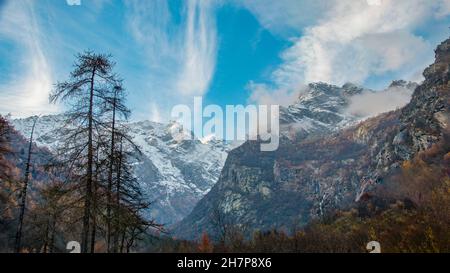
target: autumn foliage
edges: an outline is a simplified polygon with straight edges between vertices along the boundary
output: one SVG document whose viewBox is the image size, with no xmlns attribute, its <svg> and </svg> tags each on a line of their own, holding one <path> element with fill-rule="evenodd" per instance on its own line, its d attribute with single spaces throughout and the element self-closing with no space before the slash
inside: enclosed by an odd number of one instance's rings
<svg viewBox="0 0 450 273">
<path fill-rule="evenodd" d="M 319 219 L 300 229 L 294 228 L 288 231 L 275 230 L 261 231 L 255 231 L 252 236 L 246 237 L 235 228 L 233 234 L 225 241 L 210 242 L 205 233 L 199 242 L 174 240 L 161 238 L 154 246 L 146 251 L 173 252 L 208 252 L 212 250 L 216 252 L 251 252 L 274 253 L 292 252 L 309 253 L 325 252 L 329 253 L 368 252 L 366 248 L 368 241 L 380 241 L 382 252 L 405 253 L 431 253 L 450 252 L 450 175 L 449 137 L 447 133 L 441 140 L 429 149 L 418 154 L 413 159 L 404 162 L 397 172 L 393 173 L 374 191 L 365 195 L 360 202 L 350 209 L 345 211 L 336 211 L 326 217 Z"/>
<path fill-rule="evenodd" d="M 198 249 L 200 253 L 212 253 L 213 251 L 213 245 L 209 238 L 209 237 L 207 233 L 203 233 L 201 240 L 199 244 Z"/>
</svg>

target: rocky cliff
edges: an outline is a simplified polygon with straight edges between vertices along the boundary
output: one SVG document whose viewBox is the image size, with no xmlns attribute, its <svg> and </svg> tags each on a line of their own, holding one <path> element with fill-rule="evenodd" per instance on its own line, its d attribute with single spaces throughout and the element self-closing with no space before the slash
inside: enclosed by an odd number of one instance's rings
<svg viewBox="0 0 450 273">
<path fill-rule="evenodd" d="M 130 134 L 143 152 L 134 163 L 137 177 L 147 195 L 148 200 L 154 202 L 149 215 L 161 223 L 173 224 L 189 214 L 198 201 L 210 190 L 219 177 L 229 151 L 234 145 L 212 139 L 208 141 L 198 140 L 191 141 L 177 140 L 177 123 L 164 124 L 148 121 L 141 121 L 128 124 Z M 335 131 L 354 123 L 359 118 L 349 114 L 344 111 L 349 104 L 351 96 L 364 92 L 375 92 L 357 86 L 353 84 L 349 84 L 339 87 L 323 83 L 315 83 L 309 85 L 301 94 L 298 100 L 288 107 L 281 108 L 281 125 L 282 133 L 286 140 L 292 141 Z M 58 147 L 60 135 L 58 129 L 65 118 L 61 115 L 40 116 L 36 126 L 35 142 L 38 146 L 47 148 L 52 152 Z M 33 118 L 13 119 L 11 122 L 19 132 L 26 136 L 30 133 Z M 407 89 L 411 89 L 407 82 L 401 82 L 400 86 Z"/>
<path fill-rule="evenodd" d="M 220 228 L 217 220 L 252 231 L 258 229 L 282 228 L 287 229 L 304 225 L 314 219 L 325 215 L 332 210 L 348 208 L 358 202 L 363 194 L 376 188 L 388 174 L 395 171 L 401 162 L 411 158 L 420 151 L 427 149 L 442 137 L 444 130 L 449 130 L 449 90 L 450 40 L 446 40 L 436 50 L 436 61 L 424 71 L 425 81 L 415 89 L 410 103 L 401 109 L 383 114 L 325 136 L 315 135 L 311 137 L 290 139 L 283 137 L 279 149 L 274 152 L 260 152 L 256 142 L 248 142 L 230 153 L 223 169 L 219 180 L 209 193 L 197 204 L 192 213 L 174 228 L 174 232 L 178 237 L 193 238 L 204 232 L 217 235 Z M 304 112 L 299 116 L 307 116 L 308 112 Z"/>
</svg>

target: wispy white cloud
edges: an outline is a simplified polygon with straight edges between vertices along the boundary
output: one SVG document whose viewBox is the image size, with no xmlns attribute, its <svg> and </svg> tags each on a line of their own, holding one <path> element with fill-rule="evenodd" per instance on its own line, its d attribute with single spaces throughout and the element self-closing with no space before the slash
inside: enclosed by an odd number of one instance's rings
<svg viewBox="0 0 450 273">
<path fill-rule="evenodd" d="M 271 90 L 266 84 L 261 84 L 250 82 L 247 87 L 251 92 L 248 102 L 251 103 L 255 103 L 261 105 L 272 105 L 289 106 L 298 99 L 299 93 L 299 89 L 293 89 L 279 88 L 275 90 Z"/>
<path fill-rule="evenodd" d="M 405 75 L 413 73 L 417 70 L 422 69 L 425 64 L 424 56 L 429 56 L 428 52 L 432 52 L 432 47 L 421 38 L 413 34 L 413 30 L 424 18 L 432 15 L 433 9 L 429 1 L 416 0 L 400 1 L 381 0 L 380 5 L 368 5 L 366 1 L 344 1 L 336 1 L 334 5 L 325 16 L 326 20 L 306 29 L 305 35 L 295 41 L 293 46 L 283 53 L 284 64 L 274 73 L 275 80 L 281 82 L 285 85 L 301 81 L 308 82 L 323 81 L 335 84 L 342 84 L 349 81 L 358 83 L 362 83 L 370 76 L 403 69 Z M 415 67 L 418 63 L 421 67 Z"/>
<path fill-rule="evenodd" d="M 66 2 L 67 4 L 72 6 L 73 5 L 81 5 L 82 1 L 81 3 L 81 0 L 66 0 Z"/>
<path fill-rule="evenodd" d="M 361 94 L 356 95 L 351 98 L 348 108 L 345 111 L 350 114 L 358 117 L 365 118 L 397 109 L 406 105 L 410 100 L 414 89 L 409 89 L 405 87 L 396 86 L 394 87 L 390 87 L 384 90 L 377 92 L 369 91 L 365 91 Z"/>
<path fill-rule="evenodd" d="M 149 90 L 148 101 L 158 102 L 160 106 L 159 116 L 167 116 L 161 112 L 169 109 L 164 105 L 181 103 L 185 100 L 192 100 L 193 96 L 202 95 L 207 92 L 215 71 L 217 46 L 217 40 L 215 10 L 216 1 L 205 1 L 195 0 L 183 1 L 183 7 L 179 14 L 173 14 L 167 1 L 146 1 L 132 0 L 126 2 L 128 7 L 127 16 L 129 28 L 134 38 L 143 47 L 143 56 L 147 61 L 147 77 L 149 85 L 145 87 Z"/>
<path fill-rule="evenodd" d="M 214 6 L 213 1 L 191 0 L 187 2 L 187 19 L 185 32 L 183 53 L 184 53 L 182 72 L 177 81 L 177 87 L 182 94 L 187 95 L 195 95 L 202 94 L 206 92 L 212 79 L 215 70 L 216 58 L 216 34 L 215 17 L 213 13 Z"/>
<path fill-rule="evenodd" d="M 237 4 L 251 11 L 259 21 L 263 27 L 269 30 L 274 34 L 282 36 L 288 36 L 302 31 L 302 29 L 315 23 L 320 20 L 322 14 L 324 14 L 330 1 L 310 0 L 279 0 L 275 1 L 271 0 L 232 0 Z"/>
<path fill-rule="evenodd" d="M 41 43 L 42 37 L 40 26 L 35 14 L 34 7 L 35 2 L 30 0 L 23 1 L 7 1 L 2 8 L 2 15 L 0 18 L 0 38 L 7 40 L 12 41 L 20 48 L 18 56 L 14 56 L 15 62 L 10 65 L 16 65 L 11 68 L 13 72 L 13 76 L 9 78 L 7 83 L 1 84 L 2 96 L 0 96 L 1 113 L 10 113 L 16 116 L 25 116 L 37 114 L 52 113 L 57 111 L 57 107 L 48 105 L 48 95 L 51 90 L 53 81 L 51 70 Z"/>
<path fill-rule="evenodd" d="M 429 20 L 450 15 L 450 0 L 439 0 L 435 1 L 421 0 L 381 0 L 374 2 L 363 0 L 318 0 L 316 4 L 317 8 L 313 13 L 321 14 L 320 18 L 309 25 L 305 22 L 286 22 L 282 20 L 275 20 L 270 8 L 251 0 L 244 0 L 251 11 L 255 12 L 262 25 L 272 29 L 278 29 L 298 27 L 298 34 L 292 38 L 292 45 L 281 54 L 282 64 L 274 70 L 271 77 L 272 83 L 272 93 L 280 89 L 296 89 L 299 85 L 321 81 L 339 85 L 349 82 L 362 84 L 371 77 L 384 75 L 388 73 L 392 76 L 407 79 L 417 79 L 418 71 L 422 71 L 432 59 L 434 44 L 416 34 L 415 30 L 421 27 L 427 27 L 427 31 L 433 32 L 433 26 L 425 26 Z M 308 16 L 310 9 L 304 9 L 309 4 L 307 0 L 302 8 L 279 12 L 287 16 L 293 12 L 297 12 L 297 17 Z M 290 0 L 279 0 L 277 6 L 288 6 L 293 5 Z"/>
<path fill-rule="evenodd" d="M 129 88 L 133 93 L 130 97 L 131 104 L 137 108 L 135 118 L 143 118 L 160 119 L 167 116 L 172 105 L 186 101 L 191 101 L 194 95 L 202 95 L 207 92 L 215 71 L 216 61 L 217 41 L 215 9 L 218 1 L 203 1 L 197 0 L 181 1 L 181 6 L 172 7 L 170 1 L 146 1 L 134 0 L 124 1 L 125 9 L 120 9 L 125 21 L 120 16 L 110 21 L 122 24 L 128 32 L 121 34 L 122 29 L 113 29 L 103 22 L 98 22 L 99 14 L 113 10 L 117 12 L 122 3 L 109 0 L 98 0 L 82 1 L 79 7 L 54 5 L 53 1 L 11 0 L 3 2 L 0 21 L 0 39 L 14 43 L 16 56 L 5 63 L 11 66 L 1 77 L 0 112 L 5 113 L 10 112 L 22 116 L 38 113 L 51 113 L 58 110 L 56 106 L 48 104 L 48 94 L 56 80 L 63 80 L 67 77 L 74 54 L 89 49 L 112 53 L 118 64 L 117 70 L 126 77 Z M 2 47 L 2 55 L 7 56 L 6 47 Z"/>
</svg>

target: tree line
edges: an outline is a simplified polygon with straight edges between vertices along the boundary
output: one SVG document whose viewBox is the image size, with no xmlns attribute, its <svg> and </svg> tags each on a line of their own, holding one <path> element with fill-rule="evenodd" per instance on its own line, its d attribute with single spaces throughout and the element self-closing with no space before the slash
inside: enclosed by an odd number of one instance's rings
<svg viewBox="0 0 450 273">
<path fill-rule="evenodd" d="M 214 229 L 205 231 L 199 239 L 188 241 L 163 236 L 148 244 L 146 251 L 169 253 L 273 253 L 368 253 L 367 243 L 371 241 L 380 242 L 382 253 L 450 253 L 450 131 L 447 127 L 443 132 L 440 140 L 427 150 L 420 152 L 409 160 L 402 162 L 398 169 L 386 176 L 382 184 L 373 190 L 363 195 L 359 201 L 347 209 L 330 211 L 322 217 L 311 221 L 305 226 L 280 227 L 269 230 L 250 230 L 245 224 L 235 222 L 217 208 L 213 211 L 211 220 Z"/>
<path fill-rule="evenodd" d="M 113 253 L 130 251 L 147 231 L 163 231 L 163 226 L 149 219 L 145 213 L 151 204 L 147 200 L 134 174 L 132 163 L 141 151 L 128 134 L 126 124 L 131 112 L 126 105 L 126 91 L 123 85 L 123 81 L 114 71 L 115 64 L 110 55 L 86 52 L 77 55 L 73 70 L 67 80 L 56 84 L 49 97 L 50 103 L 63 103 L 66 110 L 61 128 L 58 128 L 58 146 L 52 158 L 43 166 L 34 166 L 33 161 L 33 143 L 34 123 L 30 135 L 26 161 L 24 165 L 23 176 L 12 179 L 8 175 L 8 166 L 1 165 L 0 181 L 3 187 L 0 191 L 10 198 L 4 202 L 6 207 L 13 207 L 10 217 L 16 226 L 14 244 L 14 252 L 48 252 L 61 251 L 67 241 L 80 241 L 82 253 L 105 252 Z M 4 123 L 0 130 L 0 157 L 11 152 L 5 135 L 9 128 L 6 120 L 2 119 Z M 41 168 L 46 174 L 45 182 L 32 181 L 31 169 Z M 7 181 L 17 180 L 14 189 L 5 187 Z M 36 182 L 32 191 L 29 184 Z"/>
</svg>

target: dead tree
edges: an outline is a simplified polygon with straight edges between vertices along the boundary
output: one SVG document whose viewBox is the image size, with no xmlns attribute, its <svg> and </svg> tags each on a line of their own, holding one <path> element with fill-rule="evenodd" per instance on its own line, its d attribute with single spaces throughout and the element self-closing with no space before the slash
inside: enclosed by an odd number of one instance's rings
<svg viewBox="0 0 450 273">
<path fill-rule="evenodd" d="M 33 143 L 33 138 L 34 132 L 38 117 L 35 117 L 33 123 L 30 135 L 29 142 L 28 155 L 25 167 L 24 183 L 20 195 L 21 199 L 19 209 L 19 214 L 18 225 L 16 234 L 15 239 L 15 252 L 20 252 L 22 235 L 23 223 L 24 216 L 26 208 L 26 200 L 30 174 L 31 159 Z"/>
<path fill-rule="evenodd" d="M 57 84 L 55 89 L 50 96 L 50 102 L 64 101 L 70 105 L 70 109 L 66 114 L 64 147 L 62 148 L 61 157 L 71 165 L 75 160 L 79 166 L 85 170 L 77 170 L 80 175 L 80 183 L 84 184 L 82 195 L 84 196 L 84 210 L 82 218 L 82 227 L 81 238 L 82 252 L 85 253 L 89 251 L 90 224 L 92 216 L 93 182 L 95 175 L 95 153 L 96 146 L 101 140 L 99 139 L 100 131 L 104 124 L 105 116 L 108 112 L 108 106 L 110 103 L 111 94 L 118 81 L 117 75 L 112 72 L 114 65 L 109 55 L 95 54 L 88 52 L 77 56 L 77 61 L 75 64 L 75 68 L 68 81 Z"/>
</svg>

